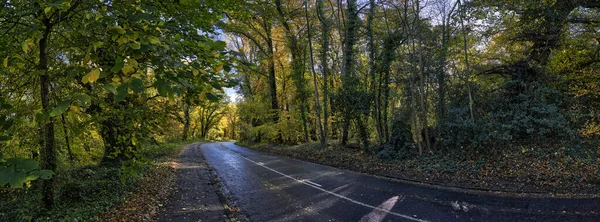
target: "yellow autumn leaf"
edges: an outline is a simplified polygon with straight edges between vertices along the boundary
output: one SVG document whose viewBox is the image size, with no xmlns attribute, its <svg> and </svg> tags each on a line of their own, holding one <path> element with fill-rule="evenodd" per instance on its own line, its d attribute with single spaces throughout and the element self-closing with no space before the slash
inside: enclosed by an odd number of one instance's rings
<svg viewBox="0 0 600 222">
<path fill-rule="evenodd" d="M 128 58 L 127 61 L 127 63 L 133 67 L 133 68 L 137 68 L 138 67 L 138 63 L 135 59 L 131 58 Z"/>
<path fill-rule="evenodd" d="M 127 38 L 123 36 L 121 36 L 117 41 L 118 44 L 121 45 L 128 42 L 129 41 L 128 38 Z"/>
<path fill-rule="evenodd" d="M 83 60 L 84 64 L 88 64 L 91 59 L 89 55 L 90 54 L 86 54 L 85 58 L 84 56 L 84 62 Z"/>
<path fill-rule="evenodd" d="M 151 44 L 155 45 L 159 45 L 160 43 L 160 41 L 157 37 L 151 36 L 149 38 L 148 36 L 148 40 Z"/>
<path fill-rule="evenodd" d="M 218 72 L 222 70 L 223 69 L 223 65 L 221 65 L 216 68 L 216 72 Z"/>
<path fill-rule="evenodd" d="M 8 66 L 8 57 L 6 57 L 3 61 L 3 65 L 6 69 Z"/>
<path fill-rule="evenodd" d="M 96 68 L 87 74 L 82 78 L 82 81 L 84 84 L 89 83 L 91 84 L 95 82 L 99 78 L 100 74 L 100 68 Z"/>
<path fill-rule="evenodd" d="M 200 73 L 199 72 L 197 69 L 193 69 L 192 71 L 194 76 L 196 76 Z"/>
<path fill-rule="evenodd" d="M 22 43 L 22 50 L 26 53 L 28 53 L 29 49 L 29 43 L 30 39 L 28 39 Z"/>
<path fill-rule="evenodd" d="M 122 74 L 130 74 L 136 71 L 135 70 L 131 65 L 126 65 L 120 70 L 124 73 Z"/>
<path fill-rule="evenodd" d="M 53 7 L 49 6 L 44 9 L 44 14 L 45 12 L 46 16 L 50 16 L 52 9 L 52 8 Z"/>
</svg>

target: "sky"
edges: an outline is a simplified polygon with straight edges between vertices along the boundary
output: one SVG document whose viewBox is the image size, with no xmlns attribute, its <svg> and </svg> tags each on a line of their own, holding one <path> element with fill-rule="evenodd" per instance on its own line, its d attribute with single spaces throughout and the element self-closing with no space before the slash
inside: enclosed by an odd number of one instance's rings
<svg viewBox="0 0 600 222">
<path fill-rule="evenodd" d="M 235 88 L 225 88 L 225 92 L 229 98 L 231 103 L 237 103 L 240 98 L 240 97 L 239 93 L 238 95 Z"/>
</svg>

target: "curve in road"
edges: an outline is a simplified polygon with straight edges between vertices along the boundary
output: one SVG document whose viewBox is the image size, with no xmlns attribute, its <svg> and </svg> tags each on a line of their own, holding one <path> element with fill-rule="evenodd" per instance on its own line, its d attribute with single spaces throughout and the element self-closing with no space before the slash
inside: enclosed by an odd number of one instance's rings
<svg viewBox="0 0 600 222">
<path fill-rule="evenodd" d="M 394 181 L 312 163 L 281 157 L 244 148 L 230 142 L 204 144 L 200 148 L 204 157 L 213 168 L 236 203 L 251 220 L 256 221 L 599 221 L 600 198 L 580 198 L 576 199 L 558 198 L 540 198 L 510 197 L 497 195 L 446 190 Z"/>
</svg>

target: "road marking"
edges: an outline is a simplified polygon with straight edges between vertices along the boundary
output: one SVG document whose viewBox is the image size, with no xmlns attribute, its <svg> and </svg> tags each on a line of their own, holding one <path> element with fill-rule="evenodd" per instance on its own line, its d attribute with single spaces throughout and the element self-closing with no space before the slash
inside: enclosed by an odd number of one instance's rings
<svg viewBox="0 0 600 222">
<path fill-rule="evenodd" d="M 387 214 L 386 213 L 381 211 L 373 210 L 372 212 L 362 217 L 360 221 L 358 222 L 379 222 L 383 221 Z M 395 196 L 380 204 L 378 207 L 383 209 L 390 210 L 394 207 L 399 200 L 402 201 L 402 197 L 401 199 L 400 196 Z"/>
<path fill-rule="evenodd" d="M 255 164 L 271 171 L 298 182 L 314 188 L 321 191 L 337 197 L 359 205 L 376 210 L 389 214 L 407 219 L 409 220 L 421 222 L 429 222 L 429 221 L 406 215 L 390 211 L 390 210 L 382 208 L 361 202 L 331 191 L 324 189 L 319 186 L 314 185 L 310 183 L 305 180 L 298 179 L 291 176 L 283 173 L 271 168 L 264 165 L 260 165 L 259 162 L 254 161 L 238 153 L 227 148 L 220 143 L 218 143 L 221 147 L 230 151 L 246 160 Z"/>
<path fill-rule="evenodd" d="M 310 184 L 315 186 L 322 187 L 322 185 L 316 183 L 309 180 L 306 180 L 304 181 Z"/>
<path fill-rule="evenodd" d="M 318 184 L 307 179 L 302 179 L 300 180 L 299 181 L 303 182 L 308 183 L 315 186 L 321 187 L 323 185 Z"/>
<path fill-rule="evenodd" d="M 264 164 L 265 163 L 259 162 L 257 162 L 257 164 L 263 166 Z"/>
</svg>

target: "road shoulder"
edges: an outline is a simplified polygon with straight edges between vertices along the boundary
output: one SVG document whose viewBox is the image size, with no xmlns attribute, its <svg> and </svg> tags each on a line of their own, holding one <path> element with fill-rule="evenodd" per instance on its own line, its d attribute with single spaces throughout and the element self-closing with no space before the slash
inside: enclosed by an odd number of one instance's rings
<svg viewBox="0 0 600 222">
<path fill-rule="evenodd" d="M 227 204 L 227 200 L 221 192 L 218 178 L 211 172 L 211 168 L 206 162 L 199 150 L 201 143 L 194 143 L 186 146 L 180 153 L 177 161 L 175 167 L 177 173 L 176 188 L 171 194 L 168 201 L 162 209 L 161 216 L 159 221 L 235 221 Z"/>
</svg>

